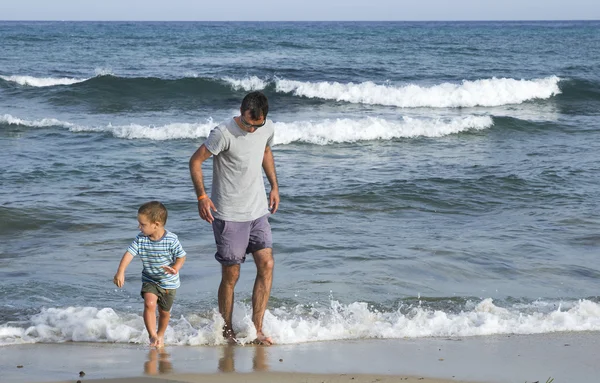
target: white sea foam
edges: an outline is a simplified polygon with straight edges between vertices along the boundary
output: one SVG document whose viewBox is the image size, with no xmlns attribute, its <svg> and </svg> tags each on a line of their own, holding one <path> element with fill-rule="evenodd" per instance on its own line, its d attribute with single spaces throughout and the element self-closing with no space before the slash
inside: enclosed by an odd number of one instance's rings
<svg viewBox="0 0 600 383">
<path fill-rule="evenodd" d="M 61 78 L 43 77 L 21 76 L 14 75 L 12 76 L 4 76 L 0 75 L 3 80 L 17 83 L 24 86 L 41 87 L 46 87 L 60 85 L 69 85 L 82 82 L 88 80 L 88 78 L 81 79 L 73 78 Z"/>
<path fill-rule="evenodd" d="M 277 144 L 288 144 L 294 142 L 302 142 L 323 145 L 334 143 L 352 142 L 370 140 L 389 140 L 398 138 L 427 137 L 439 137 L 471 130 L 481 130 L 493 126 L 493 119 L 488 116 L 468 116 L 446 119 L 420 119 L 405 117 L 399 121 L 392 121 L 374 117 L 368 117 L 360 120 L 352 119 L 344 119 L 326 120 L 318 122 L 304 121 L 289 123 L 280 122 L 276 124 L 276 131 L 275 140 Z"/>
<path fill-rule="evenodd" d="M 161 141 L 165 140 L 197 138 L 202 137 L 207 137 L 211 130 L 215 125 L 210 118 L 204 123 L 173 123 L 160 126 L 132 124 L 126 125 L 110 125 L 97 127 L 81 126 L 73 126 L 68 129 L 74 132 L 110 132 L 114 137 L 129 139 L 147 139 Z"/>
<path fill-rule="evenodd" d="M 102 133 L 107 132 L 118 138 L 133 139 L 139 139 L 164 140 L 190 138 L 206 137 L 210 131 L 215 125 L 210 118 L 204 123 L 173 123 L 160 126 L 132 124 L 126 125 L 115 125 L 109 124 L 105 126 L 91 126 L 79 125 L 51 118 L 47 118 L 36 120 L 27 120 L 18 118 L 8 114 L 0 116 L 0 123 L 33 127 L 46 127 L 55 126 L 67 128 L 73 132 L 95 132 Z"/>
<path fill-rule="evenodd" d="M 366 104 L 393 106 L 408 108 L 421 107 L 456 107 L 497 106 L 511 104 L 519 104 L 525 101 L 536 99 L 546 99 L 561 93 L 558 84 L 561 79 L 556 76 L 531 80 L 504 78 L 481 79 L 474 81 L 464 81 L 460 84 L 444 83 L 428 87 L 411 84 L 403 86 L 382 85 L 371 82 L 355 83 L 321 82 L 304 82 L 280 79 L 276 79 L 276 91 L 306 97 Z"/>
<path fill-rule="evenodd" d="M 275 144 L 287 144 L 295 142 L 302 142 L 320 145 L 371 140 L 389 140 L 398 138 L 427 137 L 438 137 L 473 130 L 487 129 L 493 125 L 493 119 L 488 116 L 469 116 L 449 118 L 421 119 L 406 117 L 398 121 L 392 121 L 374 117 L 368 117 L 360 119 L 342 119 L 315 121 L 275 122 Z M 0 116 L 0 122 L 35 127 L 59 126 L 65 127 L 74 132 L 107 132 L 118 138 L 131 139 L 169 140 L 176 139 L 191 139 L 207 137 L 215 124 L 211 118 L 199 123 L 172 123 L 160 126 L 135 124 L 123 125 L 89 126 L 79 125 L 50 118 L 38 120 L 24 120 L 8 115 Z"/>
<path fill-rule="evenodd" d="M 247 77 L 242 79 L 236 79 L 229 77 L 224 77 L 223 80 L 230 84 L 234 90 L 239 90 L 241 89 L 245 91 L 250 91 L 261 90 L 265 88 L 268 84 L 268 82 L 259 78 L 256 76 Z"/>
<path fill-rule="evenodd" d="M 61 121 L 53 118 L 45 118 L 37 120 L 26 120 L 14 117 L 8 114 L 0 115 L 0 123 L 12 125 L 18 125 L 34 127 L 43 127 L 58 126 L 70 128 L 76 126 L 70 123 Z"/>
<path fill-rule="evenodd" d="M 266 311 L 263 329 L 279 344 L 291 344 L 317 341 L 380 338 L 386 339 L 432 337 L 458 337 L 506 334 L 537 334 L 559 332 L 600 331 L 600 304 L 587 300 L 554 305 L 548 303 L 506 308 L 496 306 L 491 299 L 484 299 L 465 311 L 453 313 L 419 307 L 381 313 L 362 301 L 344 305 L 332 300 L 328 306 L 307 309 L 304 305 L 289 308 L 283 307 Z M 135 314 L 118 314 L 112 308 L 76 307 L 44 309 L 25 323 L 10 323 L 0 326 L 0 345 L 43 342 L 52 343 L 71 341 L 135 343 L 147 343 L 142 316 Z M 165 335 L 165 343 L 173 345 L 213 345 L 225 343 L 220 331 L 223 322 L 216 309 L 203 315 L 190 314 L 173 318 Z M 234 326 L 238 331 L 238 339 L 243 343 L 250 342 L 256 335 L 251 319 L 251 308 L 243 303 L 236 303 L 233 320 Z"/>
</svg>

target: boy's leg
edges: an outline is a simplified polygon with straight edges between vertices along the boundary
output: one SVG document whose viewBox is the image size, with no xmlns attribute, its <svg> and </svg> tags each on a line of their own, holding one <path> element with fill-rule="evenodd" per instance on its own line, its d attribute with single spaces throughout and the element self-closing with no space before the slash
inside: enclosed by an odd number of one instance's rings
<svg viewBox="0 0 600 383">
<path fill-rule="evenodd" d="M 148 375 L 156 375 L 158 372 L 158 354 L 156 349 L 150 349 L 150 351 L 148 355 L 148 361 L 145 362 L 144 367 L 144 373 Z"/>
<path fill-rule="evenodd" d="M 158 322 L 157 341 L 156 348 L 164 347 L 164 336 L 169 323 L 170 317 L 170 312 L 172 308 L 176 294 L 176 289 L 165 290 L 161 288 L 157 287 L 158 293 L 158 300 L 157 300 L 159 316 Z"/>
<path fill-rule="evenodd" d="M 157 346 L 158 340 L 156 329 L 156 310 L 158 297 L 154 294 L 147 292 L 143 292 L 144 302 L 144 309 L 143 316 L 145 325 L 149 336 L 150 346 Z"/>
<path fill-rule="evenodd" d="M 170 311 L 166 311 L 159 307 L 159 316 L 157 336 L 158 341 L 156 345 L 158 347 L 163 347 L 164 345 L 164 335 L 169 323 L 170 317 Z"/>
</svg>

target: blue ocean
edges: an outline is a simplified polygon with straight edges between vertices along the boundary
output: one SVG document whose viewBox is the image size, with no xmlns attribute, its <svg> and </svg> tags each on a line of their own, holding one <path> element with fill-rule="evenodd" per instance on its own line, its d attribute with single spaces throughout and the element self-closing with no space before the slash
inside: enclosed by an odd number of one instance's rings
<svg viewBox="0 0 600 383">
<path fill-rule="evenodd" d="M 165 341 L 169 345 L 215 345 L 224 343 L 217 306 L 220 265 L 214 260 L 215 246 L 211 226 L 200 219 L 187 163 L 215 125 L 238 114 L 241 100 L 248 91 L 261 90 L 270 98 L 269 118 L 275 122 L 274 154 L 281 191 L 281 208 L 272 218 L 276 274 L 263 330 L 278 344 L 354 339 L 483 336 L 600 330 L 600 21 L 573 22 L 0 22 L 0 346 L 28 343 L 107 342 L 147 344 L 140 297 L 141 261 L 131 262 L 122 290 L 111 283 L 120 259 L 137 233 L 136 209 L 147 200 L 161 200 L 169 210 L 168 229 L 177 234 L 188 255 Z M 243 267 L 235 295 L 234 325 L 242 342 L 255 339 L 250 314 L 255 267 L 250 256 Z M 212 160 L 205 164 L 206 185 L 210 188 Z"/>
</svg>

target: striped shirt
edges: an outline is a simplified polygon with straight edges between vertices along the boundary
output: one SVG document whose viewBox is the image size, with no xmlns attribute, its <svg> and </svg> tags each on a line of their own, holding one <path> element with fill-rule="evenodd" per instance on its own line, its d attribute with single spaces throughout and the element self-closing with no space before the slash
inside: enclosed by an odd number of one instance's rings
<svg viewBox="0 0 600 383">
<path fill-rule="evenodd" d="M 174 275 L 165 272 L 162 266 L 169 266 L 173 264 L 177 258 L 185 257 L 186 253 L 183 249 L 178 239 L 177 235 L 166 230 L 165 233 L 161 239 L 154 241 L 140 232 L 126 251 L 133 256 L 139 256 L 143 263 L 142 278 L 142 282 L 149 282 L 157 285 L 164 289 L 177 289 L 180 285 L 179 273 Z"/>
</svg>

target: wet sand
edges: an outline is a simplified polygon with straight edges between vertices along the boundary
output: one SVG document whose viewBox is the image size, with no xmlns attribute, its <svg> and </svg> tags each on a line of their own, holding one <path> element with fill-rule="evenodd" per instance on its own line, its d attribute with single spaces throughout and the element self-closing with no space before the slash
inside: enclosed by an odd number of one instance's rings
<svg viewBox="0 0 600 383">
<path fill-rule="evenodd" d="M 280 382 L 287 383 L 352 382 L 418 382 L 425 383 L 458 382 L 544 382 L 553 377 L 555 383 L 596 381 L 600 371 L 596 356 L 600 345 L 600 332 L 457 338 L 432 338 L 385 340 L 339 341 L 270 346 L 169 346 L 162 350 L 151 349 L 142 345 L 87 343 L 39 344 L 0 347 L 0 381 L 4 383 L 55 382 L 93 382 L 99 380 L 106 382 L 147 383 L 168 382 Z"/>
</svg>

